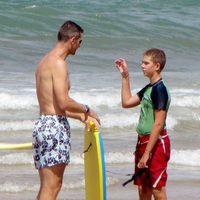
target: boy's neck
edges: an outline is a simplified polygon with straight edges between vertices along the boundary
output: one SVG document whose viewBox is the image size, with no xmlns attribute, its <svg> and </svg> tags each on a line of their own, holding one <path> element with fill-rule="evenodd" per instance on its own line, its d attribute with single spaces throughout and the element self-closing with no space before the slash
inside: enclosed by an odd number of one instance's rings
<svg viewBox="0 0 200 200">
<path fill-rule="evenodd" d="M 155 76 L 154 76 L 150 78 L 150 83 L 151 85 L 155 83 L 161 79 L 162 78 L 160 74 Z"/>
</svg>

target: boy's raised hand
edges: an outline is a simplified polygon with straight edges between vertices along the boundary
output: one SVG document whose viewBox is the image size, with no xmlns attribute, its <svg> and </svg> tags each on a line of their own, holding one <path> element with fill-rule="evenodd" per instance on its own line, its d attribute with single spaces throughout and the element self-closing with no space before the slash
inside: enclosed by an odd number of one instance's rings
<svg viewBox="0 0 200 200">
<path fill-rule="evenodd" d="M 116 60 L 115 61 L 116 67 L 117 67 L 123 78 L 127 78 L 129 75 L 128 67 L 127 63 L 125 59 L 120 58 Z"/>
</svg>

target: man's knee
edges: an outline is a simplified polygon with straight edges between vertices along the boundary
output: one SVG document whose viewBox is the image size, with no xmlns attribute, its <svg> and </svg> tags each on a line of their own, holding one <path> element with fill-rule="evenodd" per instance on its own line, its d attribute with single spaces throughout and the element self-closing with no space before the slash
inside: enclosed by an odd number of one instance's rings
<svg viewBox="0 0 200 200">
<path fill-rule="evenodd" d="M 42 191 L 45 191 L 54 196 L 56 196 L 60 190 L 62 186 L 62 179 L 58 179 L 56 180 L 52 180 L 52 181 L 50 180 L 46 182 L 43 182 L 41 186 L 42 187 Z"/>
<path fill-rule="evenodd" d="M 60 190 L 62 186 L 62 179 L 56 179 L 58 180 L 54 180 L 49 183 L 47 184 L 49 184 L 49 188 L 55 192 L 53 193 L 58 193 Z"/>
</svg>

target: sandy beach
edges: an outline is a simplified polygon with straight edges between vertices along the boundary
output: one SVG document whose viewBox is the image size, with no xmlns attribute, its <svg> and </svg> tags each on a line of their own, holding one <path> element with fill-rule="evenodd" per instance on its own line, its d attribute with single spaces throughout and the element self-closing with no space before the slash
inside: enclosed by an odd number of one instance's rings
<svg viewBox="0 0 200 200">
<path fill-rule="evenodd" d="M 199 185 L 200 187 L 200 173 L 198 169 L 193 169 L 192 171 L 184 169 L 169 169 L 168 171 L 169 177 L 167 185 L 167 195 L 169 200 L 199 200 L 200 194 Z M 122 176 L 122 174 L 118 175 L 115 173 L 114 178 L 118 180 L 117 183 L 111 185 L 107 187 L 107 200 L 137 200 L 138 198 L 137 187 L 131 183 L 124 187 L 123 188 L 122 183 L 126 181 L 129 177 Z M 66 185 L 69 178 L 66 173 L 65 175 L 64 184 L 62 189 L 59 195 L 58 200 L 85 200 L 85 197 L 84 184 L 81 189 L 72 189 L 70 190 L 65 188 Z M 9 200 L 34 200 L 36 193 L 36 191 L 32 192 L 24 192 L 16 193 L 12 192 L 12 193 L 6 192 L 0 195 L 0 199 Z M 37 176 L 33 170 L 33 175 L 28 177 L 34 181 L 40 181 L 36 179 Z M 115 170 L 115 166 L 109 166 L 108 169 L 111 170 Z M 127 166 L 127 169 L 125 166 L 124 170 L 130 170 L 130 166 Z M 109 179 L 110 175 L 107 171 L 107 179 Z M 27 178 L 26 173 L 25 171 L 25 178 Z M 83 172 L 80 167 L 81 174 Z M 69 169 L 70 172 L 70 166 Z"/>
<path fill-rule="evenodd" d="M 199 172 L 193 173 L 191 173 L 184 170 L 169 170 L 169 179 L 167 185 L 167 196 L 169 200 L 199 200 L 200 196 L 200 189 L 199 191 L 200 182 L 199 178 L 200 174 Z M 131 183 L 125 187 L 113 186 L 109 188 L 108 189 L 108 200 L 138 200 L 139 198 L 138 199 L 137 187 L 133 185 Z M 187 176 L 186 174 L 185 176 L 186 172 L 188 173 Z"/>
</svg>

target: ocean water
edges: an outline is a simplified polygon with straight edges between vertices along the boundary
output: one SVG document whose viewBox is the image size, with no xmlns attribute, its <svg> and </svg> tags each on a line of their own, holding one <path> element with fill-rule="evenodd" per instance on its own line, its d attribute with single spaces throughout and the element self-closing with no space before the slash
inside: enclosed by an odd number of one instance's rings
<svg viewBox="0 0 200 200">
<path fill-rule="evenodd" d="M 104 142 L 108 192 L 109 199 L 128 200 L 119 194 L 118 198 L 114 198 L 115 192 L 111 189 L 116 187 L 120 191 L 121 183 L 127 179 L 125 175 L 133 172 L 134 166 L 133 152 L 137 137 L 135 130 L 139 115 L 139 108 L 126 110 L 121 108 L 120 99 L 120 91 L 121 83 L 120 76 L 114 64 L 114 60 L 120 56 L 128 60 L 131 76 L 131 88 L 134 93 L 148 83 L 148 79 L 144 78 L 140 66 L 142 52 L 149 48 L 155 47 L 162 48 L 167 54 L 167 63 L 162 76 L 171 92 L 172 100 L 167 120 L 168 131 L 171 139 L 172 147 L 171 159 L 169 165 L 172 177 L 176 177 L 175 172 L 180 172 L 190 171 L 192 177 L 200 177 L 199 171 L 200 167 L 200 139 L 199 135 L 200 123 L 200 83 L 199 79 L 200 73 L 199 59 L 200 51 L 200 1 L 196 0 L 169 0 L 165 1 L 153 0 L 116 0 L 104 1 L 90 0 L 30 1 L 26 0 L 20 1 L 13 0 L 7 1 L 1 0 L 0 5 L 0 142 L 30 142 L 34 123 L 38 116 L 38 106 L 35 88 L 34 70 L 39 59 L 53 47 L 56 41 L 56 35 L 59 28 L 65 20 L 73 20 L 82 26 L 85 31 L 83 42 L 76 55 L 69 57 L 69 65 L 71 85 L 71 96 L 77 101 L 87 104 L 99 114 L 102 124 L 102 134 Z M 2 151 L 0 153 L 0 199 L 34 199 L 39 187 L 39 179 L 33 164 L 32 151 Z M 83 150 L 83 132 L 84 126 L 79 122 L 70 120 L 72 135 L 71 165 L 66 169 L 63 187 L 59 199 L 84 199 L 84 185 L 83 158 L 81 154 Z M 196 196 L 188 199 L 198 199 L 199 192 Z M 188 177 L 182 175 L 183 181 Z M 196 185 L 200 186 L 198 180 Z"/>
</svg>

